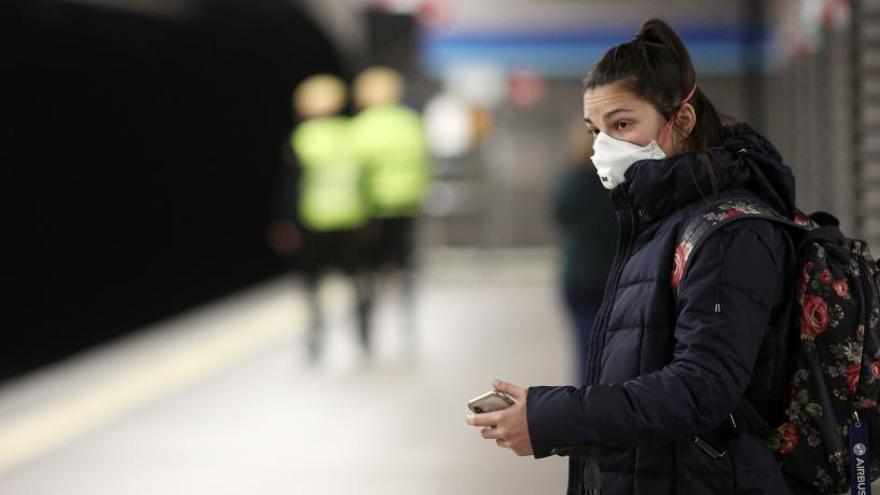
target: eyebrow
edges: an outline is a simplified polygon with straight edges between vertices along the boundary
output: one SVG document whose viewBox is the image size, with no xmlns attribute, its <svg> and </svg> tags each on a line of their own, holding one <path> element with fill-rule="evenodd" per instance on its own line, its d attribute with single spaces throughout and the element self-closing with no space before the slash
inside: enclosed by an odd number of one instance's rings
<svg viewBox="0 0 880 495">
<path fill-rule="evenodd" d="M 622 112 L 630 112 L 634 111 L 633 109 L 623 108 L 618 108 L 606 113 L 603 117 L 604 120 L 606 120 L 615 114 Z M 585 117 L 584 120 L 587 124 L 595 125 L 590 119 Z"/>
</svg>

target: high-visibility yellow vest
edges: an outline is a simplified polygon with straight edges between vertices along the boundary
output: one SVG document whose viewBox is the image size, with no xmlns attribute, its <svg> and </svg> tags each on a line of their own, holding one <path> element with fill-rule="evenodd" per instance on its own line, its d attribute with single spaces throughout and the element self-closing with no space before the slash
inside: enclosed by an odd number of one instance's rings
<svg viewBox="0 0 880 495">
<path fill-rule="evenodd" d="M 332 231 L 352 229 L 363 225 L 368 219 L 369 211 L 361 192 L 362 182 L 362 166 L 351 142 L 351 124 L 349 119 L 342 117 L 324 117 L 309 120 L 299 125 L 291 135 L 291 144 L 302 170 L 299 192 L 298 214 L 303 225 L 314 231 Z"/>
<path fill-rule="evenodd" d="M 426 195 L 431 175 L 426 139 L 421 119 L 417 113 L 402 105 L 390 104 L 368 108 L 355 117 L 353 123 L 353 141 L 366 170 L 364 190 L 373 215 L 380 217 L 411 215 L 417 212 Z"/>
</svg>

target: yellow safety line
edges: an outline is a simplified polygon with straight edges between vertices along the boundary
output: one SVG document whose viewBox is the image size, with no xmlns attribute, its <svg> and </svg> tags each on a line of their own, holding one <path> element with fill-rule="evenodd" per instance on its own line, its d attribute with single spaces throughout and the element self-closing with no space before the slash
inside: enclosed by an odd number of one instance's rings
<svg viewBox="0 0 880 495">
<path fill-rule="evenodd" d="M 187 344 L 151 357 L 124 369 L 119 375 L 48 403 L 0 425 L 0 476 L 65 445 L 133 411 L 174 393 L 200 383 L 226 369 L 276 345 L 289 344 L 294 328 L 301 328 L 305 318 L 301 311 L 294 313 L 291 307 L 283 321 L 279 321 L 277 305 L 268 305 L 257 312 L 243 312 L 219 324 L 230 328 L 196 339 L 187 339 Z M 339 296 L 338 291 L 332 291 L 334 296 Z"/>
</svg>

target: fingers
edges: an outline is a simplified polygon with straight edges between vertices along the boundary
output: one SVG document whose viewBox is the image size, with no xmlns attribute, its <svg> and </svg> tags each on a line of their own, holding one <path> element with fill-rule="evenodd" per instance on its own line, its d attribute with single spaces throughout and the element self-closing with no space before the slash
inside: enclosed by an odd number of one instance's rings
<svg viewBox="0 0 880 495">
<path fill-rule="evenodd" d="M 467 418 L 468 424 L 475 426 L 483 426 L 480 431 L 481 435 L 484 439 L 494 439 L 499 447 L 505 448 L 513 450 L 513 443 L 505 438 L 506 434 L 504 429 L 497 426 L 497 422 L 492 424 L 492 419 L 493 413 L 486 413 L 488 414 L 470 415 Z M 524 454 L 517 452 L 518 456 Z M 488 423 L 485 425 L 482 423 Z"/>
<path fill-rule="evenodd" d="M 500 419 L 498 413 L 485 413 L 483 414 L 471 414 L 466 416 L 466 420 L 468 424 L 472 426 L 483 427 L 493 427 L 497 425 Z"/>
<path fill-rule="evenodd" d="M 497 439 L 496 442 L 496 443 L 499 447 L 506 448 L 511 448 L 511 446 L 510 442 L 501 439 Z"/>
<path fill-rule="evenodd" d="M 526 394 L 526 390 L 522 388 L 512 384 L 497 379 L 492 381 L 492 385 L 494 389 L 505 393 L 517 400 L 524 398 Z"/>
<path fill-rule="evenodd" d="M 502 435 L 501 434 L 498 428 L 486 427 L 481 430 L 481 434 L 483 438 L 488 439 L 500 439 Z"/>
<path fill-rule="evenodd" d="M 469 425 L 481 428 L 481 436 L 485 439 L 494 439 L 499 447 L 509 449 L 519 456 L 533 455 L 531 444 L 527 430 L 525 409 L 528 390 L 500 380 L 493 380 L 492 385 L 494 389 L 508 395 L 518 402 L 516 406 L 489 413 L 467 415 L 466 420 Z"/>
</svg>

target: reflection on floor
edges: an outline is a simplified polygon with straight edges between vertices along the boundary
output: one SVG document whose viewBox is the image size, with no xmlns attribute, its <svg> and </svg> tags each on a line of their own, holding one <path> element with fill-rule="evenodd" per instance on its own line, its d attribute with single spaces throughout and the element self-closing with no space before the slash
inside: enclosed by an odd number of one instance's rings
<svg viewBox="0 0 880 495">
<path fill-rule="evenodd" d="M 384 287 L 377 316 L 377 344 L 374 358 L 366 361 L 357 349 L 350 309 L 351 293 L 342 279 L 332 277 L 323 286 L 329 324 L 326 353 L 316 366 L 307 367 L 302 346 L 305 321 L 302 293 L 294 279 L 284 277 L 152 327 L 135 336 L 0 388 L 0 493 L 5 495 L 200 494 L 516 494 L 563 493 L 566 461 L 556 458 L 536 461 L 515 456 L 480 438 L 478 431 L 464 424 L 466 400 L 486 390 L 494 376 L 522 385 L 568 383 L 571 377 L 570 344 L 555 290 L 553 258 L 546 251 L 432 252 L 420 284 L 416 351 L 405 353 L 397 293 L 392 283 Z"/>
</svg>

